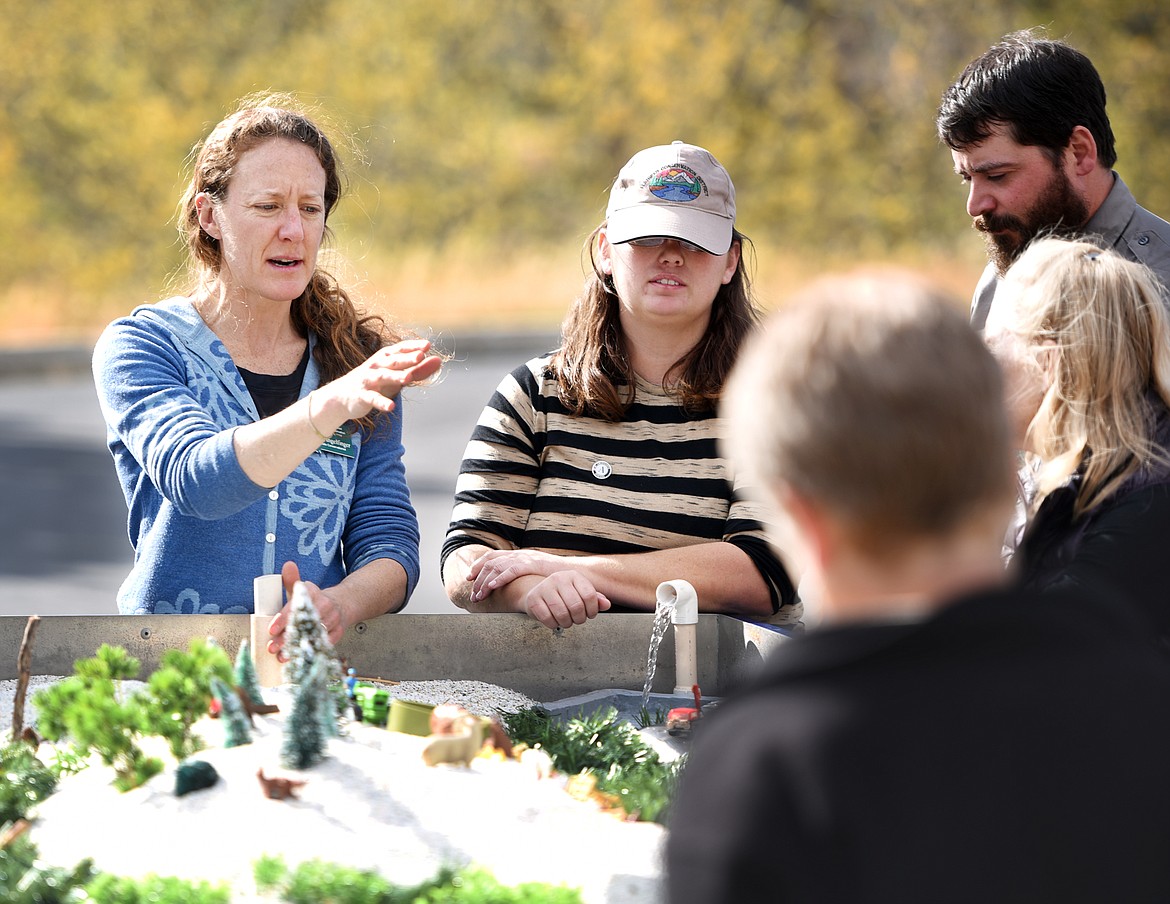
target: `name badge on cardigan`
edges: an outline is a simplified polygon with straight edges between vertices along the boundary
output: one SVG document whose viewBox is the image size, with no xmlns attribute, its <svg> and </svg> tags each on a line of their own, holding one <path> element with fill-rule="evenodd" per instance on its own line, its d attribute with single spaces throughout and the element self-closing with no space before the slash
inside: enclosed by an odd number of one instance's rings
<svg viewBox="0 0 1170 904">
<path fill-rule="evenodd" d="M 341 425 L 331 437 L 319 446 L 317 451 L 353 458 L 357 455 L 354 446 L 354 436 L 345 430 L 345 425 Z"/>
</svg>

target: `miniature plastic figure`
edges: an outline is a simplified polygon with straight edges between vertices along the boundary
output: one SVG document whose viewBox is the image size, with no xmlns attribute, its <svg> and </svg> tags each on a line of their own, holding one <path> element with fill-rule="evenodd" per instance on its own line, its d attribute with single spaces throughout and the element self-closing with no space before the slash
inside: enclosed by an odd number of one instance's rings
<svg viewBox="0 0 1170 904">
<path fill-rule="evenodd" d="M 447 703 L 435 706 L 430 718 L 431 736 L 461 736 L 470 730 L 480 738 L 480 750 L 485 746 L 489 746 L 507 758 L 514 758 L 512 742 L 498 719 L 488 719 L 475 715 L 459 704 Z"/>
<path fill-rule="evenodd" d="M 382 727 L 386 726 L 389 714 L 389 694 L 387 689 L 364 683 L 358 683 L 354 689 L 356 701 L 361 710 L 361 721 Z"/>
<path fill-rule="evenodd" d="M 344 682 L 352 718 L 356 721 L 361 722 L 365 719 L 361 703 L 358 699 L 356 693 L 356 689 L 358 682 L 355 669 L 351 667 L 347 669 Z"/>
<path fill-rule="evenodd" d="M 698 684 L 693 684 L 692 689 L 695 704 L 694 708 L 686 707 L 673 708 L 668 711 L 666 719 L 666 727 L 668 734 L 674 736 L 689 735 L 694 722 L 699 719 L 702 713 L 701 692 Z"/>
<path fill-rule="evenodd" d="M 472 714 L 464 707 L 455 703 L 444 703 L 435 706 L 430 715 L 430 734 L 435 735 L 449 735 L 461 733 L 466 728 L 465 719 Z"/>
<path fill-rule="evenodd" d="M 307 783 L 303 780 L 295 780 L 283 777 L 268 777 L 264 775 L 262 766 L 256 772 L 264 795 L 270 799 L 283 800 L 289 798 L 298 799 L 298 790 Z"/>
<path fill-rule="evenodd" d="M 262 702 L 254 702 L 254 698 L 250 694 L 243 686 L 237 686 L 236 691 L 240 702 L 248 716 L 250 723 L 253 715 L 265 715 L 279 712 L 279 707 L 275 704 L 267 704 Z"/>
<path fill-rule="evenodd" d="M 275 704 L 256 704 L 246 690 L 241 686 L 237 686 L 234 691 L 234 695 L 236 696 L 249 725 L 254 725 L 253 715 L 266 715 L 279 712 L 279 707 Z M 209 716 L 213 719 L 218 719 L 224 709 L 224 705 L 219 698 L 213 696 L 209 703 Z"/>
<path fill-rule="evenodd" d="M 513 746 L 511 740 L 500 721 L 493 717 L 488 724 L 488 735 L 486 743 L 503 754 L 508 759 L 514 758 Z"/>
<path fill-rule="evenodd" d="M 545 750 L 537 748 L 526 748 L 519 755 L 519 762 L 533 771 L 537 779 L 548 779 L 554 771 L 551 757 Z"/>
<path fill-rule="evenodd" d="M 448 735 L 432 735 L 422 753 L 423 760 L 429 766 L 434 766 L 440 763 L 449 763 L 469 766 L 482 747 L 482 724 L 469 724 L 461 733 Z"/>
</svg>

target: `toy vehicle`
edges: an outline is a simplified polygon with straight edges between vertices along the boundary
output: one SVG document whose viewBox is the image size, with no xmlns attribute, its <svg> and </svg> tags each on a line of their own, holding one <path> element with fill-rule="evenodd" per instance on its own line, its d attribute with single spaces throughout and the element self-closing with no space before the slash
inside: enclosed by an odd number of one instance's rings
<svg viewBox="0 0 1170 904">
<path fill-rule="evenodd" d="M 357 682 L 353 688 L 353 699 L 360 706 L 363 722 L 384 727 L 387 723 L 389 715 L 389 692 L 384 688 L 361 682 Z"/>
</svg>

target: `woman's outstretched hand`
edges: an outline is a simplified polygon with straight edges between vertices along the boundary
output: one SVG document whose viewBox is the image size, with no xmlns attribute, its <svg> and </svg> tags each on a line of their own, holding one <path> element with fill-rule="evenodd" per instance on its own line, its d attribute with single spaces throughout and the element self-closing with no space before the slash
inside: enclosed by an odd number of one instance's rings
<svg viewBox="0 0 1170 904">
<path fill-rule="evenodd" d="M 346 374 L 314 391 L 316 403 L 311 410 L 314 419 L 329 423 L 363 417 L 375 409 L 382 412 L 390 412 L 394 407 L 394 399 L 405 386 L 423 381 L 435 375 L 441 367 L 442 360 L 438 355 L 430 353 L 431 343 L 423 339 L 402 341 L 381 349 Z"/>
</svg>

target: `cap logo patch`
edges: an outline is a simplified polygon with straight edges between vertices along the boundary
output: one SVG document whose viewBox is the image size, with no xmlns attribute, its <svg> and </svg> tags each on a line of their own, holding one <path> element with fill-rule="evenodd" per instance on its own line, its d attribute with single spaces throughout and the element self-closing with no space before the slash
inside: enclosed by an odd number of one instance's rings
<svg viewBox="0 0 1170 904">
<path fill-rule="evenodd" d="M 708 191 L 703 181 L 692 168 L 679 164 L 673 164 L 657 171 L 647 182 L 647 188 L 656 197 L 663 200 L 677 202 L 691 202 Z"/>
</svg>

